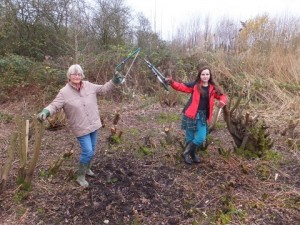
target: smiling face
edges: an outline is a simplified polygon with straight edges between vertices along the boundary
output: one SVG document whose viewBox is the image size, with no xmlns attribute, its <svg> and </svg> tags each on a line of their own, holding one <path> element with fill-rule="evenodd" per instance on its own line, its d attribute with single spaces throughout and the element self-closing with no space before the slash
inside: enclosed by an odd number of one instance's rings
<svg viewBox="0 0 300 225">
<path fill-rule="evenodd" d="M 81 82 L 82 78 L 82 74 L 78 73 L 72 73 L 74 74 L 70 74 L 70 78 L 69 78 L 71 83 L 77 85 L 75 84 L 79 84 Z"/>
<path fill-rule="evenodd" d="M 202 80 L 203 86 L 207 86 L 210 78 L 210 73 L 209 69 L 205 69 L 201 72 L 200 77 L 201 82 Z"/>
<path fill-rule="evenodd" d="M 69 80 L 72 84 L 76 85 L 80 84 L 80 83 L 84 78 L 83 70 L 82 69 L 80 65 L 76 64 L 75 64 L 71 66 L 70 66 L 67 72 L 67 76 Z"/>
</svg>

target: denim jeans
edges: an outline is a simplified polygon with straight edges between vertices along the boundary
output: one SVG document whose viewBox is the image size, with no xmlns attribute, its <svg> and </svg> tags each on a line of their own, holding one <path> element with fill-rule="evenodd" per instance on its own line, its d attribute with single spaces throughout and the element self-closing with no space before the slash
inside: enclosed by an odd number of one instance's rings
<svg viewBox="0 0 300 225">
<path fill-rule="evenodd" d="M 98 135 L 98 130 L 95 131 L 90 133 L 86 135 L 80 137 L 76 137 L 79 142 L 81 148 L 80 163 L 85 165 L 89 164 L 93 157 L 94 156 L 97 143 Z"/>
<path fill-rule="evenodd" d="M 200 118 L 196 120 L 196 128 L 195 130 L 187 128 L 186 126 L 185 132 L 186 130 L 186 143 L 188 143 L 192 142 L 196 145 L 199 146 L 203 144 L 206 138 L 207 132 L 207 128 L 206 117 L 203 118 L 201 117 L 206 115 L 200 115 Z"/>
</svg>

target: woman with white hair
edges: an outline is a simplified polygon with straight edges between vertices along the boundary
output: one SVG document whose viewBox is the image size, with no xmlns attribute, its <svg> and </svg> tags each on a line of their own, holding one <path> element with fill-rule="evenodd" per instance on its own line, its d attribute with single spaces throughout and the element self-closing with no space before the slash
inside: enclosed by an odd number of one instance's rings
<svg viewBox="0 0 300 225">
<path fill-rule="evenodd" d="M 76 64 L 70 66 L 67 73 L 68 82 L 59 92 L 54 100 L 38 114 L 38 120 L 43 121 L 48 117 L 63 109 L 71 129 L 73 133 L 76 137 L 81 147 L 81 152 L 76 181 L 83 187 L 88 187 L 88 183 L 85 178 L 85 175 L 94 176 L 96 175 L 91 171 L 91 162 L 94 156 L 97 143 L 98 133 L 98 129 L 102 126 L 99 113 L 97 101 L 97 94 L 105 94 L 112 90 L 117 85 L 123 82 L 124 78 L 120 73 L 116 73 L 111 80 L 102 85 L 96 84 L 83 80 L 85 76 L 80 65 Z"/>
</svg>

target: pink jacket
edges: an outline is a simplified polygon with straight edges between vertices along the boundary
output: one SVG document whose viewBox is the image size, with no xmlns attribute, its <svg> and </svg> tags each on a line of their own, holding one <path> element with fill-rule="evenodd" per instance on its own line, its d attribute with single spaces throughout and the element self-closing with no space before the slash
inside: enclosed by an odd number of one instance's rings
<svg viewBox="0 0 300 225">
<path fill-rule="evenodd" d="M 112 81 L 109 81 L 103 85 L 94 84 L 88 81 L 84 81 L 80 91 L 77 90 L 68 83 L 60 90 L 56 97 L 46 108 L 46 109 L 50 111 L 50 116 L 57 112 L 58 112 L 62 107 L 64 111 L 67 119 L 72 131 L 76 137 L 83 136 L 92 132 L 102 127 L 97 101 L 97 94 L 105 94 L 109 91 L 113 89 L 115 85 L 114 85 Z"/>
</svg>

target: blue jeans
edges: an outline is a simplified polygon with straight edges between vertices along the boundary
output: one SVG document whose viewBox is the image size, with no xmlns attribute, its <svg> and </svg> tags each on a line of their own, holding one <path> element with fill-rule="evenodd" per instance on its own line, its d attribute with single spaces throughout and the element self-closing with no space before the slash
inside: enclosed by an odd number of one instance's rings
<svg viewBox="0 0 300 225">
<path fill-rule="evenodd" d="M 190 129 L 187 127 L 185 131 L 186 131 L 186 143 L 188 143 L 192 142 L 196 145 L 199 146 L 203 144 L 206 138 L 207 132 L 207 126 L 206 121 L 204 124 L 202 119 L 197 119 L 196 126 L 196 130 Z"/>
<path fill-rule="evenodd" d="M 76 137 L 79 142 L 81 148 L 80 163 L 83 164 L 89 164 L 93 157 L 94 156 L 97 143 L 98 135 L 98 130 L 95 131 L 90 133 L 86 135 L 80 137 Z"/>
</svg>

